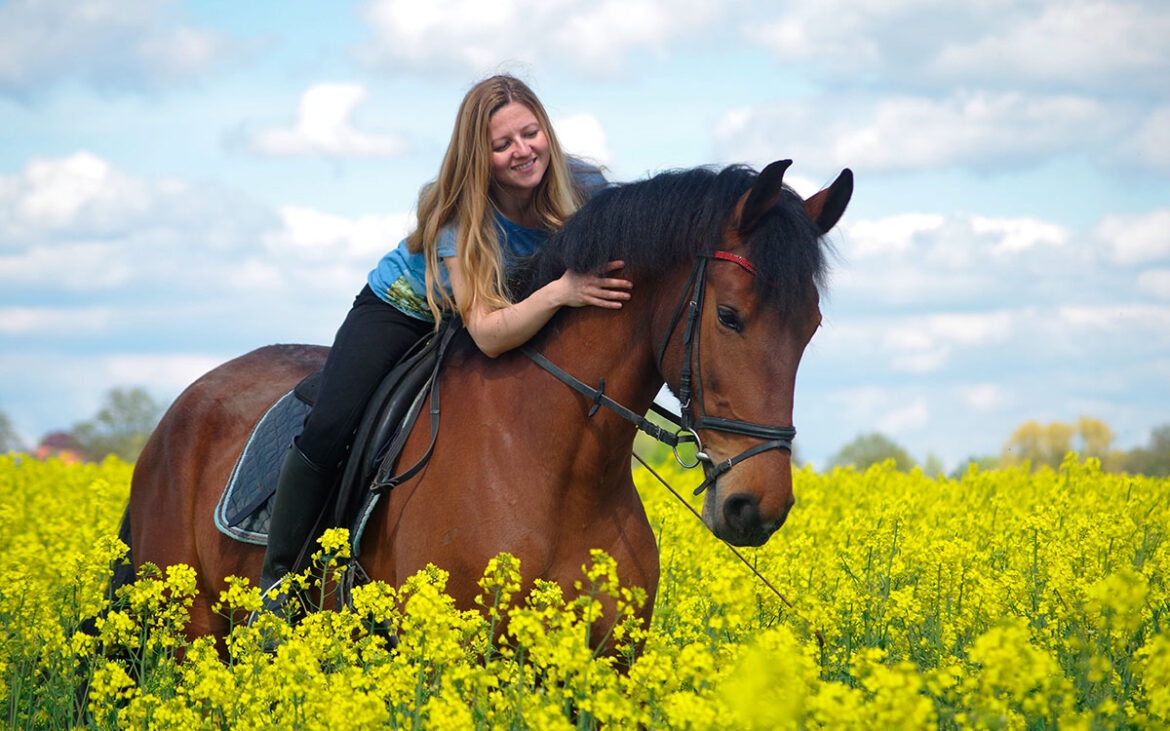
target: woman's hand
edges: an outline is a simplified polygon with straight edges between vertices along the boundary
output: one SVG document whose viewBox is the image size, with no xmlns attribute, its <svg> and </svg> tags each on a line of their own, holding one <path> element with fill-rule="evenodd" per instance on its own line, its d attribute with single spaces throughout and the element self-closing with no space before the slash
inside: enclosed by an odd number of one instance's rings
<svg viewBox="0 0 1170 731">
<path fill-rule="evenodd" d="M 620 309 L 624 301 L 629 300 L 631 296 L 632 282 L 626 279 L 604 276 L 624 267 L 624 262 L 619 260 L 609 262 L 595 272 L 579 273 L 567 270 L 557 282 L 562 288 L 563 305 L 572 307 L 593 306 L 614 309 Z"/>
<path fill-rule="evenodd" d="M 475 343 L 484 354 L 493 358 L 524 343 L 543 327 L 561 306 L 579 307 L 594 306 L 618 310 L 624 301 L 630 299 L 631 282 L 624 279 L 605 276 L 624 266 L 624 261 L 612 261 L 590 273 L 575 273 L 567 270 L 560 278 L 545 285 L 520 302 L 500 309 L 492 309 L 482 304 L 467 310 L 465 303 L 471 289 L 456 257 L 445 259 L 456 303 L 464 313 L 464 324 Z"/>
</svg>

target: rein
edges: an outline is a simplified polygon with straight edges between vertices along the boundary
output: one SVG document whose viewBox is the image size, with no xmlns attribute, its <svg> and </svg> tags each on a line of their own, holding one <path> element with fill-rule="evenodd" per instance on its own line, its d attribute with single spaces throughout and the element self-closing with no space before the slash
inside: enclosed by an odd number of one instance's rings
<svg viewBox="0 0 1170 731">
<path fill-rule="evenodd" d="M 682 415 L 676 415 L 653 403 L 650 409 L 679 427 L 673 434 L 606 396 L 604 378 L 600 379 L 597 389 L 582 382 L 529 346 L 521 346 L 520 350 L 536 364 L 570 387 L 592 400 L 593 405 L 588 414 L 591 418 L 600 407 L 604 406 L 635 425 L 638 429 L 672 448 L 680 465 L 688 469 L 707 463 L 705 479 L 693 493 L 698 496 L 735 465 L 751 457 L 773 449 L 791 449 L 796 432 L 795 427 L 767 425 L 735 419 L 707 416 L 702 409 L 702 383 L 698 356 L 699 334 L 699 319 L 705 295 L 708 262 L 713 259 L 731 262 L 756 276 L 756 268 L 749 260 L 721 249 L 710 255 L 702 254 L 697 257 L 687 282 L 672 315 L 666 336 L 657 350 L 656 367 L 663 375 L 663 358 L 685 309 L 686 319 L 683 340 L 686 353 L 680 375 L 679 398 Z M 703 450 L 698 431 L 703 429 L 737 434 L 767 440 L 716 465 Z M 697 450 L 695 462 L 688 464 L 678 454 L 679 443 L 695 443 Z"/>
<path fill-rule="evenodd" d="M 812 631 L 818 642 L 819 648 L 824 649 L 824 638 L 823 633 L 798 611 L 794 605 L 738 550 L 730 544 L 722 542 L 754 575 L 788 607 L 794 615 L 804 621 Z M 634 452 L 633 457 L 697 518 L 702 522 L 702 517 L 697 510 L 648 464 L 641 456 Z"/>
</svg>

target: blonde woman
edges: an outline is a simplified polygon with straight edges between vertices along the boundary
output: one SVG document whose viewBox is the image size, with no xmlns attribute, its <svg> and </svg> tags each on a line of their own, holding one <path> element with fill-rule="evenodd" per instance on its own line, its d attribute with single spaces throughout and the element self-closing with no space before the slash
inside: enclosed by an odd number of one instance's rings
<svg viewBox="0 0 1170 731">
<path fill-rule="evenodd" d="M 458 312 L 474 342 L 487 356 L 494 357 L 526 342 L 563 306 L 616 308 L 630 298 L 631 282 L 610 275 L 623 264 L 615 260 L 596 273 L 566 273 L 517 303 L 510 299 L 506 284 L 511 266 L 538 249 L 591 194 L 606 184 L 600 172 L 563 154 L 542 104 L 526 85 L 512 76 L 498 75 L 476 84 L 464 97 L 438 177 L 422 189 L 417 204 L 417 228 L 376 265 L 338 332 L 327 360 L 317 401 L 283 460 L 271 516 L 268 544 L 261 573 L 261 589 L 266 592 L 290 571 L 324 505 L 365 405 L 383 378 L 412 345 L 450 312 Z M 266 598 L 266 608 L 275 609 L 285 601 L 283 591 Z"/>
</svg>

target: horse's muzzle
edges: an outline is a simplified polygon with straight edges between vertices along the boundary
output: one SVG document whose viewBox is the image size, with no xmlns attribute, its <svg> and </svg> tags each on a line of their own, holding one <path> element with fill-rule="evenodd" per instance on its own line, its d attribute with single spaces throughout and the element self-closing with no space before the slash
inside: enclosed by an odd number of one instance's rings
<svg viewBox="0 0 1170 731">
<path fill-rule="evenodd" d="M 740 546 L 761 546 L 783 525 L 795 500 L 789 500 L 779 517 L 767 523 L 763 522 L 759 509 L 759 499 L 751 493 L 736 493 L 726 497 L 722 506 L 722 523 L 714 531 L 719 538 L 733 545 Z"/>
</svg>

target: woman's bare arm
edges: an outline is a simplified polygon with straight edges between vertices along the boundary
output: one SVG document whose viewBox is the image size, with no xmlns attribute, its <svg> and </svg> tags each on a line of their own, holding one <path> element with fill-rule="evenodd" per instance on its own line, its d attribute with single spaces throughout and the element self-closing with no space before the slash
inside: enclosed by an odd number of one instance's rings
<svg viewBox="0 0 1170 731">
<path fill-rule="evenodd" d="M 632 283 L 625 279 L 605 276 L 625 266 L 623 261 L 611 261 L 595 273 L 576 273 L 568 270 L 559 278 L 542 287 L 523 300 L 507 307 L 495 309 L 480 305 L 465 315 L 465 325 L 480 351 L 493 358 L 524 343 L 539 331 L 561 306 L 575 307 L 590 306 L 617 309 L 631 296 Z M 443 260 L 447 267 L 456 304 L 462 309 L 469 295 L 470 287 L 456 258 L 450 257 Z"/>
</svg>

